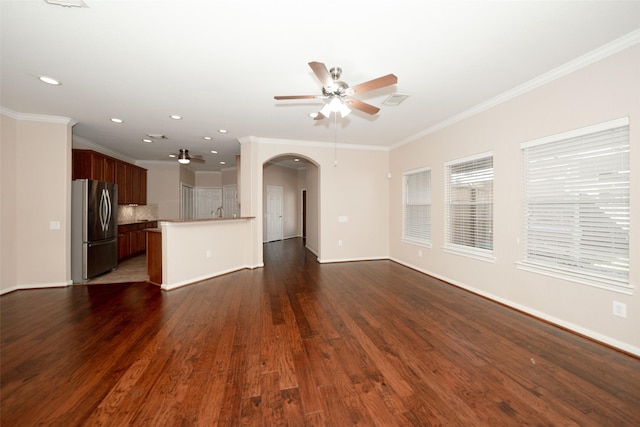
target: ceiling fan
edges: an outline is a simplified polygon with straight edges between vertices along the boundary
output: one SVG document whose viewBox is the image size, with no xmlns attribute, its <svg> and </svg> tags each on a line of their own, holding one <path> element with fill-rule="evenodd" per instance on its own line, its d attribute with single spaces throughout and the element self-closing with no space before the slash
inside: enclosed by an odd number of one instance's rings
<svg viewBox="0 0 640 427">
<path fill-rule="evenodd" d="M 325 105 L 316 116 L 314 120 L 319 120 L 329 116 L 333 112 L 340 112 L 343 118 L 351 111 L 349 107 L 357 109 L 371 115 L 376 114 L 380 108 L 351 97 L 353 96 L 397 83 L 397 77 L 393 74 L 389 74 L 351 87 L 346 83 L 340 80 L 342 69 L 339 67 L 332 67 L 329 71 L 323 63 L 319 62 L 308 62 L 311 69 L 322 85 L 322 95 L 303 95 L 281 96 L 273 96 L 277 100 L 312 99 L 318 98 L 327 100 Z"/>
<path fill-rule="evenodd" d="M 205 163 L 205 161 L 201 155 L 190 155 L 188 149 L 179 149 L 179 154 L 171 153 L 169 157 L 175 158 L 177 157 L 179 164 L 189 164 L 190 162 L 199 163 Z"/>
</svg>

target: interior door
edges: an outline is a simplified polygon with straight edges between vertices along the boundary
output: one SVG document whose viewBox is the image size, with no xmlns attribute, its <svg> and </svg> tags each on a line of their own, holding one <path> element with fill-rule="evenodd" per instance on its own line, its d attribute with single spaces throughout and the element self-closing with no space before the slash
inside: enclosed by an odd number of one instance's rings
<svg viewBox="0 0 640 427">
<path fill-rule="evenodd" d="M 267 241 L 283 240 L 283 219 L 282 215 L 283 211 L 283 187 L 279 186 L 267 186 Z"/>
<path fill-rule="evenodd" d="M 223 195 L 225 216 L 228 217 L 240 216 L 238 201 L 237 192 L 237 185 L 223 185 Z"/>
<path fill-rule="evenodd" d="M 209 188 L 199 187 L 195 189 L 196 197 L 196 218 L 200 219 L 211 218 L 218 216 L 218 214 L 222 214 L 222 211 L 218 211 L 218 208 L 222 207 L 222 188 Z M 225 211 L 225 216 L 228 216 Z"/>
<path fill-rule="evenodd" d="M 194 188 L 181 182 L 181 193 L 180 201 L 181 215 L 181 219 L 193 219 L 194 215 Z"/>
</svg>

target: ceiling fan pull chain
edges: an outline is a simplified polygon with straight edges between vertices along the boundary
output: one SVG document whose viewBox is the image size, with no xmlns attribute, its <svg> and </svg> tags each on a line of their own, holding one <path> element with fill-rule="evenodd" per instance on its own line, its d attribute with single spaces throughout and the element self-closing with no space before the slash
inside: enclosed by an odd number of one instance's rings
<svg viewBox="0 0 640 427">
<path fill-rule="evenodd" d="M 338 163 L 337 154 L 337 113 L 333 113 L 334 119 L 334 167 L 337 167 Z"/>
</svg>

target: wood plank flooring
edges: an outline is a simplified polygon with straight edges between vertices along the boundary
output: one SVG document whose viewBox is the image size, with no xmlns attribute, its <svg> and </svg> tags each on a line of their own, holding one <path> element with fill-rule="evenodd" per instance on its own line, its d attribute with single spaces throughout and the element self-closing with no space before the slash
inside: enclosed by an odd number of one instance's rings
<svg viewBox="0 0 640 427">
<path fill-rule="evenodd" d="M 168 292 L 146 283 L 79 285 L 67 288 L 17 291 L 1 296 L 1 425 L 6 426 L 215 426 L 220 425 L 361 426 L 505 426 L 514 425 L 637 426 L 640 420 L 640 361 L 389 261 L 374 261 L 320 265 L 298 238 L 265 244 L 265 269 L 241 271 Z"/>
</svg>

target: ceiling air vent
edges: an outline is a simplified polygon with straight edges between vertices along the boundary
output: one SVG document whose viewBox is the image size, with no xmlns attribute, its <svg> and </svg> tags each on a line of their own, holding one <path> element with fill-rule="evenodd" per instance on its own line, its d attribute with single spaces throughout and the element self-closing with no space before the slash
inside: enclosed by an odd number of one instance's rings
<svg viewBox="0 0 640 427">
<path fill-rule="evenodd" d="M 383 105 L 392 106 L 397 106 L 409 97 L 409 96 L 410 95 L 406 94 L 395 93 L 390 95 L 382 102 Z"/>
</svg>

